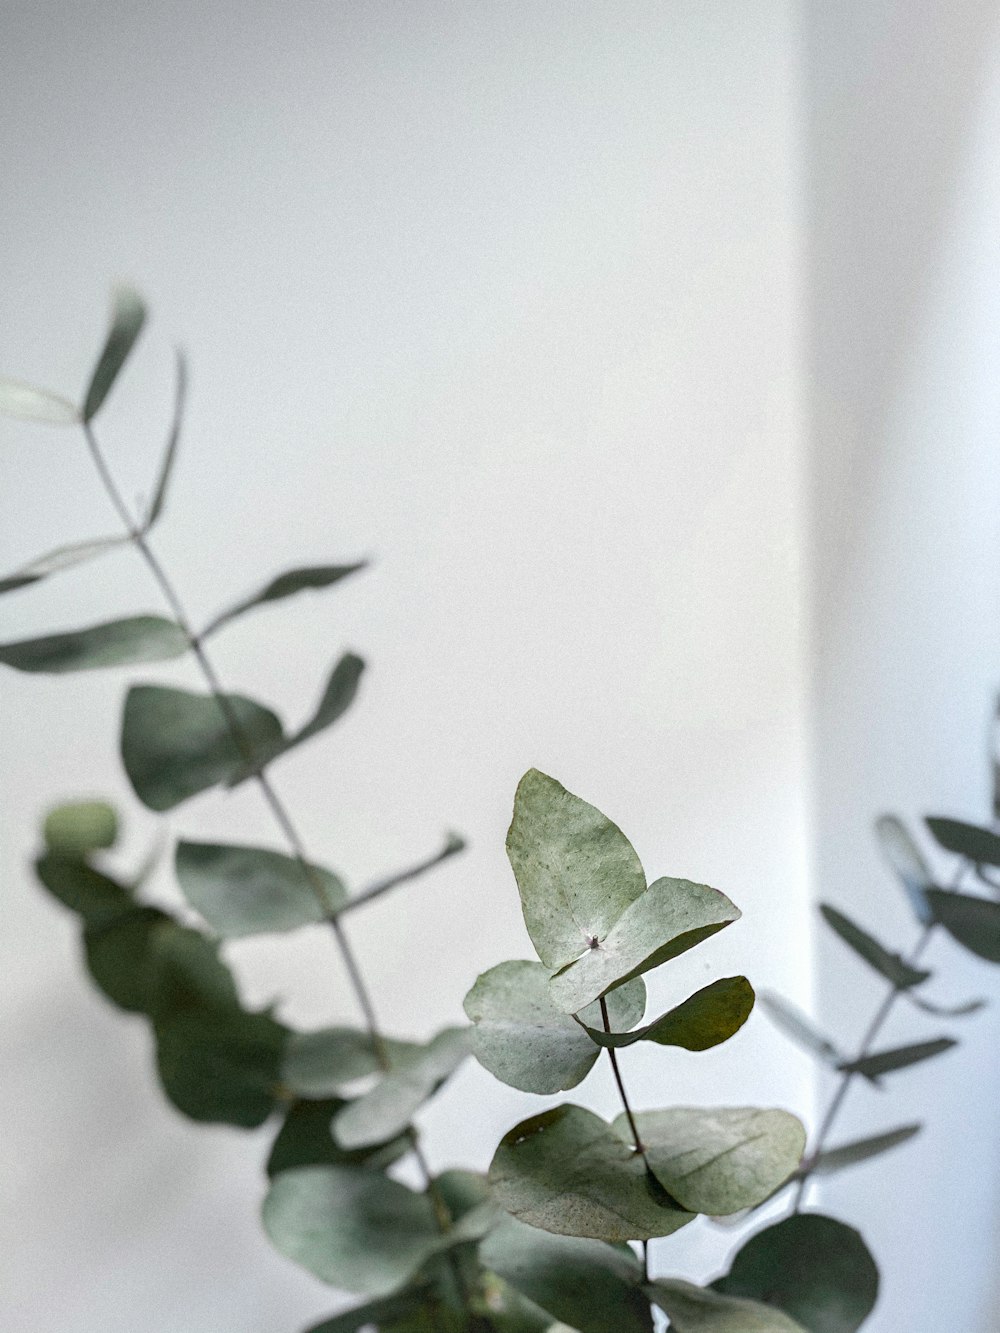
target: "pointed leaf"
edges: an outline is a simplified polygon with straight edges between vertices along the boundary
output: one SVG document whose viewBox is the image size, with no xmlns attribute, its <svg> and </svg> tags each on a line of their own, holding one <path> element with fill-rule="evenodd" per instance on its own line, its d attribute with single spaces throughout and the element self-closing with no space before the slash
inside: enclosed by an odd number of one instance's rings
<svg viewBox="0 0 1000 1333">
<path fill-rule="evenodd" d="M 165 1092 L 176 1108 L 195 1121 L 253 1128 L 263 1123 L 278 1105 L 278 1085 L 285 1029 L 265 1013 L 249 1013 L 237 1009 L 219 1010 L 196 1008 L 179 1010 L 156 1022 L 157 1067 Z"/>
<path fill-rule="evenodd" d="M 383 1144 L 373 1145 L 361 1150 L 348 1151 L 339 1147 L 332 1137 L 332 1117 L 346 1104 L 339 1098 L 319 1101 L 296 1101 L 288 1110 L 281 1128 L 273 1143 L 266 1167 L 268 1176 L 273 1177 L 287 1170 L 309 1165 L 366 1166 L 373 1170 L 383 1170 L 413 1149 L 409 1135 L 401 1135 Z"/>
<path fill-rule="evenodd" d="M 31 585 L 65 569 L 73 568 L 113 549 L 128 545 L 132 539 L 128 536 L 114 536 L 79 542 L 59 547 L 39 557 L 0 580 L 0 595 Z"/>
<path fill-rule="evenodd" d="M 661 1279 L 647 1286 L 646 1291 L 654 1302 L 670 1319 L 672 1333 L 807 1333 L 804 1327 L 780 1311 L 757 1302 L 723 1295 L 680 1280 Z"/>
<path fill-rule="evenodd" d="M 165 811 L 205 789 L 229 780 L 245 769 L 244 756 L 231 731 L 230 718 L 234 720 L 252 753 L 270 753 L 284 741 L 280 722 L 272 711 L 241 695 L 227 694 L 225 710 L 213 696 L 157 686 L 141 685 L 129 690 L 125 705 L 121 743 L 124 766 L 139 799 L 154 811 Z"/>
<path fill-rule="evenodd" d="M 75 855 L 68 856 L 49 851 L 38 858 L 35 864 L 36 875 L 43 886 L 65 906 L 82 917 L 85 924 L 97 927 L 105 926 L 134 911 L 136 906 L 128 889 Z"/>
<path fill-rule="evenodd" d="M 61 426 L 79 424 L 81 417 L 75 405 L 59 395 L 13 379 L 0 379 L 0 415 Z"/>
<path fill-rule="evenodd" d="M 343 1148 L 358 1148 L 387 1140 L 405 1129 L 420 1106 L 435 1093 L 469 1053 L 470 1039 L 468 1028 L 450 1028 L 442 1031 L 428 1044 L 414 1050 L 391 1054 L 391 1068 L 371 1090 L 352 1102 L 334 1120 L 334 1138 Z"/>
<path fill-rule="evenodd" d="M 553 1005 L 549 995 L 547 969 L 539 962 L 512 961 L 501 963 L 480 976 L 465 1000 L 465 1012 L 474 1025 L 471 1049 L 481 1064 L 503 1082 L 527 1092 L 550 1093 L 572 1088 L 591 1070 L 600 1053 L 583 1027 Z M 627 1028 L 641 1019 L 645 1004 L 645 986 L 640 978 L 612 992 L 608 998 L 609 1015 L 614 1028 Z M 591 1022 L 601 1023 L 600 1009 L 589 1015 Z"/>
<path fill-rule="evenodd" d="M 789 1002 L 775 993 L 766 991 L 758 993 L 758 1003 L 775 1025 L 795 1042 L 833 1068 L 840 1068 L 846 1058 L 831 1041 L 816 1029 L 812 1022 Z"/>
<path fill-rule="evenodd" d="M 755 998 L 753 988 L 745 977 L 737 976 L 718 980 L 696 992 L 681 1004 L 644 1027 L 632 1032 L 607 1032 L 587 1024 L 585 1030 L 591 1039 L 601 1047 L 619 1048 L 631 1045 L 638 1041 L 649 1041 L 662 1045 L 678 1046 L 693 1051 L 703 1051 L 726 1041 L 741 1028 L 752 1010 Z M 620 992 L 613 991 L 609 997 L 609 1001 Z"/>
<path fill-rule="evenodd" d="M 862 1163 L 908 1141 L 921 1131 L 923 1125 L 916 1123 L 901 1127 L 895 1130 L 866 1138 L 820 1152 L 809 1165 L 809 1175 L 831 1175 L 849 1167 Z"/>
<path fill-rule="evenodd" d="M 650 1168 L 668 1193 L 686 1210 L 717 1216 L 731 1214 L 760 1203 L 782 1185 L 799 1167 L 805 1146 L 805 1129 L 796 1117 L 779 1109 L 737 1108 L 678 1108 L 636 1113 L 634 1117 Z M 615 1120 L 613 1127 L 625 1142 L 630 1142 L 630 1126 L 624 1114 Z"/>
<path fill-rule="evenodd" d="M 485 1239 L 480 1248 L 481 1262 L 548 1314 L 582 1333 L 652 1333 L 652 1322 L 648 1303 L 639 1288 L 643 1275 L 636 1256 L 598 1240 L 552 1235 L 509 1217 Z"/>
<path fill-rule="evenodd" d="M 290 737 L 286 748 L 290 748 L 303 742 L 336 722 L 349 708 L 355 697 L 361 675 L 365 665 L 362 659 L 351 653 L 346 653 L 335 665 L 313 717 L 296 733 Z"/>
<path fill-rule="evenodd" d="M 621 831 L 597 809 L 572 794 L 553 779 L 532 768 L 520 781 L 515 798 L 513 818 L 507 837 L 507 851 L 517 882 L 527 929 L 540 958 L 550 969 L 562 967 L 576 959 L 594 938 L 605 938 L 624 910 L 647 888 L 644 872 L 634 849 Z"/>
<path fill-rule="evenodd" d="M 0 662 L 23 672 L 63 673 L 168 659 L 183 654 L 189 646 L 186 634 L 178 624 L 159 616 L 143 615 L 99 624 L 80 630 L 54 634 L 40 638 L 0 644 Z"/>
<path fill-rule="evenodd" d="M 987 1006 L 988 1002 L 985 998 L 979 998 L 953 1005 L 948 1005 L 932 1002 L 910 991 L 906 993 L 906 997 L 913 1004 L 922 1011 L 936 1016 L 947 1017 L 966 1017 L 978 1012 Z"/>
<path fill-rule="evenodd" d="M 876 1082 L 882 1075 L 900 1070 L 943 1053 L 958 1044 L 954 1039 L 944 1037 L 937 1039 L 876 1052 L 862 1058 L 844 1063 L 841 1068 L 844 1073 L 855 1073 Z"/>
<path fill-rule="evenodd" d="M 231 937 L 287 931 L 324 920 L 346 901 L 346 890 L 338 877 L 322 867 L 303 864 L 289 856 L 262 848 L 181 841 L 176 847 L 175 866 L 178 881 L 187 900 L 219 935 Z"/>
<path fill-rule="evenodd" d="M 48 851 L 58 856 L 73 856 L 82 857 L 94 851 L 113 847 L 118 838 L 118 817 L 114 808 L 104 801 L 80 801 L 61 805 L 50 810 L 43 823 L 43 835 Z"/>
<path fill-rule="evenodd" d="M 374 1296 L 386 1295 L 408 1279 L 438 1248 L 439 1236 L 432 1207 L 426 1196 L 415 1193 L 378 1172 L 355 1168 L 304 1167 L 282 1172 L 272 1183 L 263 1207 L 264 1227 L 277 1250 L 321 1279 L 347 1291 Z"/>
<path fill-rule="evenodd" d="M 712 1285 L 724 1295 L 756 1299 L 783 1311 L 811 1333 L 855 1333 L 873 1308 L 878 1294 L 878 1270 L 859 1233 L 837 1221 L 819 1214 L 805 1213 L 792 1216 L 752 1236 L 735 1256 L 729 1274 Z"/>
<path fill-rule="evenodd" d="M 282 1074 L 283 1083 L 298 1096 L 304 1098 L 324 1098 L 340 1094 L 360 1080 L 380 1072 L 381 1068 L 374 1041 L 368 1033 L 345 1027 L 331 1027 L 308 1032 L 293 1033 L 287 1043 Z M 402 1063 L 408 1058 L 416 1058 L 423 1049 L 419 1044 L 383 1038 L 383 1048 L 391 1060 Z"/>
<path fill-rule="evenodd" d="M 1000 903 L 973 896 L 942 890 L 932 890 L 928 895 L 935 921 L 944 927 L 955 940 L 977 956 L 991 962 L 1000 963 Z"/>
<path fill-rule="evenodd" d="M 1000 834 L 992 830 L 962 821 L 943 817 L 927 817 L 926 822 L 928 828 L 940 846 L 950 852 L 968 859 L 978 865 L 1000 866 Z"/>
<path fill-rule="evenodd" d="M 586 1109 L 564 1104 L 520 1123 L 503 1138 L 495 1154 L 488 1174 L 495 1198 L 510 1214 L 531 1225 L 553 1233 L 617 1241 L 669 1235 L 692 1220 L 694 1215 L 675 1206 L 648 1171 L 643 1160 L 608 1124 Z"/>
<path fill-rule="evenodd" d="M 111 389 L 141 332 L 146 316 L 146 310 L 140 297 L 134 289 L 123 286 L 115 289 L 113 293 L 111 321 L 106 340 L 86 392 L 82 416 L 85 422 L 91 421 L 97 413 Z"/>
<path fill-rule="evenodd" d="M 187 373 L 185 359 L 179 349 L 176 354 L 176 367 L 174 409 L 169 435 L 154 493 L 143 526 L 143 532 L 147 533 L 154 527 L 162 513 L 178 447 L 186 397 Z"/>
<path fill-rule="evenodd" d="M 870 935 L 841 912 L 827 904 L 821 904 L 820 910 L 826 922 L 845 943 L 877 972 L 892 983 L 898 990 L 908 989 L 930 978 L 931 972 L 911 966 L 899 955 L 889 951 Z"/>
<path fill-rule="evenodd" d="M 875 828 L 884 856 L 901 881 L 917 918 L 922 924 L 928 924 L 933 917 L 925 894 L 934 882 L 929 866 L 902 821 L 894 815 L 883 815 L 876 821 Z"/>
<path fill-rule="evenodd" d="M 367 562 L 362 561 L 344 565 L 327 565 L 294 569 L 277 577 L 257 592 L 218 615 L 202 632 L 200 638 L 205 639 L 226 624 L 259 606 L 286 598 L 305 590 L 322 590 L 367 567 Z"/>
</svg>

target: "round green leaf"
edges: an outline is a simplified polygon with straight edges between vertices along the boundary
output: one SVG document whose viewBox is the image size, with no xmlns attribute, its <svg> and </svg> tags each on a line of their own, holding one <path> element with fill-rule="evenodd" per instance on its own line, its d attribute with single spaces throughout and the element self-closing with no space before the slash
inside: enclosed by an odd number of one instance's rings
<svg viewBox="0 0 1000 1333">
<path fill-rule="evenodd" d="M 219 958 L 216 947 L 198 931 L 179 925 L 157 908 L 137 908 L 101 927 L 88 926 L 84 938 L 87 961 L 93 978 L 109 998 L 120 1007 L 158 1018 L 181 1009 L 202 1006 L 220 1009 L 237 1008 L 238 996 L 231 972 Z"/>
<path fill-rule="evenodd" d="M 273 1177 L 286 1170 L 309 1165 L 366 1166 L 374 1170 L 383 1170 L 411 1150 L 412 1144 L 409 1135 L 400 1135 L 386 1143 L 372 1146 L 362 1150 L 348 1151 L 339 1147 L 332 1137 L 332 1118 L 345 1104 L 342 1099 L 333 1098 L 319 1101 L 296 1101 L 287 1111 L 282 1126 L 273 1143 L 266 1167 L 268 1176 Z"/>
<path fill-rule="evenodd" d="M 669 1316 L 673 1333 L 806 1333 L 802 1326 L 780 1311 L 752 1301 L 728 1296 L 678 1280 L 663 1279 L 650 1284 L 647 1290 L 653 1302 Z"/>
<path fill-rule="evenodd" d="M 103 927 L 135 911 L 136 905 L 126 888 L 76 856 L 60 855 L 49 852 L 36 859 L 35 867 L 37 876 L 45 888 L 65 906 L 80 915 L 86 924 L 95 928 Z"/>
<path fill-rule="evenodd" d="M 52 809 L 46 816 L 43 826 L 43 836 L 49 852 L 63 856 L 83 856 L 90 852 L 110 848 L 116 843 L 118 834 L 118 817 L 113 807 L 103 801 L 80 801 L 61 805 Z"/>
<path fill-rule="evenodd" d="M 275 1109 L 285 1030 L 266 1014 L 203 1008 L 179 1009 L 156 1022 L 157 1068 L 166 1094 L 179 1111 L 197 1121 L 253 1128 L 263 1123 Z"/>
<path fill-rule="evenodd" d="M 298 1096 L 306 1099 L 327 1097 L 341 1093 L 353 1084 L 380 1071 L 380 1064 L 373 1039 L 368 1033 L 345 1027 L 332 1027 L 309 1032 L 293 1033 L 287 1043 L 282 1073 L 283 1084 Z M 391 1060 L 399 1061 L 422 1050 L 418 1044 L 383 1038 L 383 1043 Z"/>
<path fill-rule="evenodd" d="M 38 673 L 64 673 L 167 659 L 182 655 L 189 646 L 186 634 L 176 622 L 152 615 L 143 615 L 104 623 L 78 630 L 0 645 L 0 662 L 20 671 Z"/>
</svg>

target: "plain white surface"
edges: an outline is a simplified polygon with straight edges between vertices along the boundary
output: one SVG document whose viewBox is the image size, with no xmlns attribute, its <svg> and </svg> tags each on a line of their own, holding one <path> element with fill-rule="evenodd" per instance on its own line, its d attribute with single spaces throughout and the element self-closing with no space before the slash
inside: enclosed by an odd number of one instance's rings
<svg viewBox="0 0 1000 1333">
<path fill-rule="evenodd" d="M 746 919 L 656 979 L 651 1003 L 663 1005 L 687 984 L 746 967 L 755 979 L 807 1000 L 810 974 L 805 871 L 798 182 L 795 6 L 785 0 L 726 3 L 301 4 L 125 5 L 106 3 L 8 5 L 0 64 L 4 91 L 0 362 L 5 372 L 76 393 L 102 334 L 108 280 L 127 275 L 145 286 L 156 320 L 100 427 L 127 494 L 148 492 L 169 406 L 170 342 L 184 340 L 194 371 L 188 429 L 158 547 L 198 620 L 288 565 L 374 554 L 374 571 L 342 588 L 265 611 L 219 636 L 217 655 L 225 680 L 301 717 L 334 656 L 349 645 L 371 660 L 361 700 L 346 720 L 276 772 L 314 853 L 358 884 L 431 849 L 449 825 L 469 835 L 471 852 L 360 921 L 352 931 L 389 1028 L 418 1035 L 460 1017 L 463 994 L 481 969 L 529 952 L 502 843 L 517 777 L 534 763 L 621 820 L 651 872 L 687 874 L 729 890 Z M 256 1219 L 265 1136 L 189 1127 L 159 1102 L 142 1027 L 109 1009 L 81 978 L 72 924 L 25 873 L 35 822 L 48 801 L 82 792 L 109 793 L 125 807 L 132 856 L 139 857 L 157 827 L 130 796 L 114 755 L 122 676 L 50 680 L 5 675 L 1 683 L 5 757 L 3 991 L 3 1324 L 22 1332 L 288 1333 L 336 1305 L 317 1283 L 269 1251 Z M 78 438 L 3 423 L 2 567 L 68 539 L 99 534 L 112 522 Z M 731 1045 L 704 1056 L 629 1053 L 636 1102 L 756 1101 L 809 1110 L 810 1068 L 757 1016 Z M 355 1018 L 342 971 L 324 934 L 231 948 L 247 993 L 302 1024 Z M 7 638 L 159 606 L 145 572 L 126 554 L 3 600 Z M 499 1134 L 540 1105 L 469 1067 L 425 1116 L 432 1160 L 485 1165 Z M 272 839 L 253 791 L 194 800 L 166 821 L 171 833 Z M 707 1277 L 721 1268 L 730 1238 L 700 1222 L 660 1248 L 663 1267 Z M 615 1091 L 602 1071 L 580 1096 L 611 1114 Z M 183 663 L 139 672 L 143 679 L 194 681 Z"/>
</svg>

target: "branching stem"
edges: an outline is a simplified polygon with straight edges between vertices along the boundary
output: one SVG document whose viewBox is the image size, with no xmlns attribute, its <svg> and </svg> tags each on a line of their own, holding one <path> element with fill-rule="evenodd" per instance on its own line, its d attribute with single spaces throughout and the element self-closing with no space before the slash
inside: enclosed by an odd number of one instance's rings
<svg viewBox="0 0 1000 1333">
<path fill-rule="evenodd" d="M 610 1046 L 606 1048 L 618 1090 L 631 1132 L 635 1151 L 643 1157 L 647 1170 L 650 1170 L 645 1147 L 638 1130 L 633 1112 L 628 1098 L 615 1049 Z M 612 1031 L 606 998 L 602 996 L 599 1001 L 604 1031 L 609 1035 Z M 645 1240 L 641 1242 L 644 1280 L 649 1281 L 649 1265 L 648 1244 Z"/>
</svg>

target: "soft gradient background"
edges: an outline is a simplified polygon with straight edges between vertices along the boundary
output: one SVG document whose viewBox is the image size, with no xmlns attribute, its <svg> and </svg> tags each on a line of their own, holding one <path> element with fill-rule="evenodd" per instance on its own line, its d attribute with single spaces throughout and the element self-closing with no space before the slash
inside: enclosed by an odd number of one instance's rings
<svg viewBox="0 0 1000 1333">
<path fill-rule="evenodd" d="M 831 946 L 814 959 L 813 897 L 831 895 L 903 940 L 911 927 L 869 844 L 870 817 L 884 805 L 985 815 L 985 726 L 1000 657 L 997 629 L 996 138 L 999 84 L 990 4 L 847 3 L 834 7 L 773 0 L 491 3 L 20 3 L 0 19 L 2 370 L 76 394 L 102 336 L 109 279 L 140 281 L 156 314 L 142 350 L 101 420 L 101 434 L 128 495 L 148 493 L 169 410 L 171 344 L 184 342 L 195 374 L 183 455 L 157 546 L 198 620 L 286 566 L 372 554 L 374 570 L 340 589 L 258 613 L 218 639 L 224 679 L 298 717 L 310 707 L 332 658 L 349 645 L 371 661 L 361 701 L 342 724 L 276 770 L 315 854 L 359 884 L 432 848 L 449 825 L 471 838 L 469 854 L 371 911 L 352 932 L 389 1027 L 419 1036 L 461 1016 L 461 997 L 481 969 L 529 950 L 502 844 L 517 776 L 535 763 L 624 823 L 649 869 L 718 883 L 744 907 L 744 922 L 655 978 L 651 1004 L 738 967 L 809 1005 L 849 1041 L 872 1011 L 879 989 Z M 6 676 L 0 682 L 4 745 L 0 1314 L 17 1333 L 291 1333 L 338 1301 L 268 1248 L 256 1220 L 267 1135 L 189 1127 L 159 1101 L 143 1027 L 108 1009 L 79 973 L 74 926 L 26 874 L 38 814 L 56 797 L 109 793 L 126 810 L 130 855 L 139 858 L 160 827 L 132 799 L 114 753 L 123 679 Z M 867 1129 L 925 1113 L 932 1127 L 921 1143 L 838 1186 L 830 1205 L 866 1227 L 887 1272 L 873 1333 L 990 1333 L 996 1201 L 992 1135 L 997 1020 L 988 1014 L 947 1062 L 902 1076 L 884 1099 L 858 1093 L 850 1115 Z M 1 567 L 114 523 L 78 437 L 2 423 Z M 815 1071 L 756 1015 L 733 1043 L 706 1056 L 630 1051 L 627 1075 L 639 1101 L 762 1101 L 814 1113 Z M 355 1018 L 342 970 L 325 933 L 231 948 L 247 994 L 303 1025 Z M 142 567 L 126 552 L 3 601 L 4 638 L 160 607 Z M 423 1116 L 434 1163 L 486 1165 L 498 1135 L 545 1101 L 515 1093 L 470 1066 Z M 166 821 L 171 833 L 272 839 L 263 810 L 249 790 L 192 801 Z M 733 1238 L 700 1222 L 657 1249 L 659 1265 L 700 1278 L 719 1272 Z M 995 986 L 995 976 L 940 948 L 956 993 Z M 599 1071 L 582 1095 L 599 1111 L 616 1109 L 611 1079 Z M 142 678 L 195 683 L 190 666 L 166 664 Z"/>
</svg>

